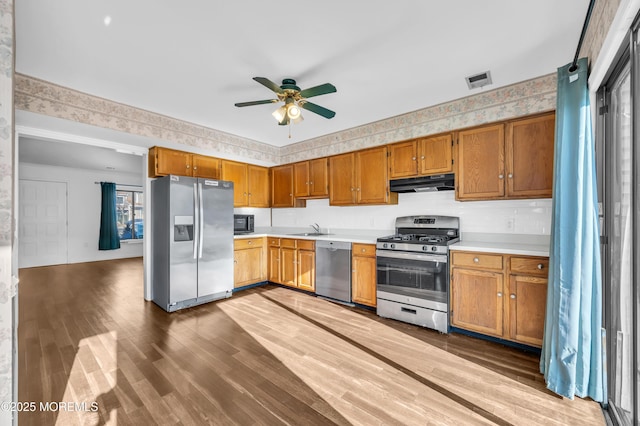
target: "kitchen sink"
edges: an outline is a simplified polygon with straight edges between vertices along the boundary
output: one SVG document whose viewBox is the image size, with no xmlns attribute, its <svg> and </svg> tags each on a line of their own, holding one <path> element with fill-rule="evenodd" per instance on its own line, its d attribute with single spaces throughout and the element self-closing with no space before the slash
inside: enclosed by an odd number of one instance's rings
<svg viewBox="0 0 640 426">
<path fill-rule="evenodd" d="M 330 233 L 312 232 L 307 232 L 305 233 L 298 233 L 288 234 L 286 235 L 299 236 L 319 236 L 334 235 Z"/>
</svg>

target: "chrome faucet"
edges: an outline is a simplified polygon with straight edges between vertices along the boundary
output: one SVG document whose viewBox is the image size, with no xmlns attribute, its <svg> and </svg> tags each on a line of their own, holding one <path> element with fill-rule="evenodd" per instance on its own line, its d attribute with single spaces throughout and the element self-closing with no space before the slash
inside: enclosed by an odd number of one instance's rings
<svg viewBox="0 0 640 426">
<path fill-rule="evenodd" d="M 316 233 L 320 233 L 320 227 L 317 223 L 313 223 L 315 224 L 310 225 L 315 231 Z"/>
</svg>

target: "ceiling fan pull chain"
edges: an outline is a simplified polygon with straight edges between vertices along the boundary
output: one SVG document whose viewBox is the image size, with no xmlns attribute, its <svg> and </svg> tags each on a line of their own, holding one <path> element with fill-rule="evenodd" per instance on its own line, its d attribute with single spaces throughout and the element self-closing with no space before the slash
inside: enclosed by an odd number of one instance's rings
<svg viewBox="0 0 640 426">
<path fill-rule="evenodd" d="M 289 121 L 289 127 L 288 125 L 289 129 L 289 134 L 288 136 L 290 140 L 291 136 L 291 121 Z"/>
</svg>

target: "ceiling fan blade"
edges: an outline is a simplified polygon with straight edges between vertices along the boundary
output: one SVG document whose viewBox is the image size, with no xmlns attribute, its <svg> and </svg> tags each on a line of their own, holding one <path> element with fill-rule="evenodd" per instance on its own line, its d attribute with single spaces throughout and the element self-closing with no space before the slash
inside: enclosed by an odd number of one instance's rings
<svg viewBox="0 0 640 426">
<path fill-rule="evenodd" d="M 277 84 L 266 78 L 262 77 L 255 77 L 252 79 L 268 88 L 274 92 L 280 94 L 285 92 L 277 85 Z"/>
<path fill-rule="evenodd" d="M 269 100 L 265 100 L 255 101 L 245 102 L 235 103 L 234 105 L 237 107 L 243 107 L 257 105 L 275 103 L 280 101 L 276 99 L 271 99 Z"/>
<path fill-rule="evenodd" d="M 309 102 L 300 102 L 299 104 L 301 108 L 305 109 L 320 115 L 328 119 L 330 119 L 334 117 L 336 113 L 335 112 L 313 103 Z"/>
<path fill-rule="evenodd" d="M 305 89 L 300 92 L 300 96 L 303 98 L 308 98 L 325 94 L 332 93 L 337 91 L 336 87 L 328 83 L 324 84 Z"/>
</svg>

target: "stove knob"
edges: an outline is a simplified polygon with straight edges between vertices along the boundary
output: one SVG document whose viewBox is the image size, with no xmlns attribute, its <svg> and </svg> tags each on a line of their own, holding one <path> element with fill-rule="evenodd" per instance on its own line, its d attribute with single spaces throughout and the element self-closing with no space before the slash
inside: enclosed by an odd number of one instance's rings
<svg viewBox="0 0 640 426">
<path fill-rule="evenodd" d="M 429 250 L 428 249 L 428 246 L 424 245 L 426 246 L 422 246 L 422 250 L 425 251 Z"/>
<path fill-rule="evenodd" d="M 431 250 L 435 252 L 436 250 L 437 252 L 437 246 L 433 246 L 432 245 Z"/>
<path fill-rule="evenodd" d="M 395 244 L 391 244 L 390 247 L 392 249 L 396 248 L 395 247 Z"/>
<path fill-rule="evenodd" d="M 383 243 L 382 247 L 386 249 L 388 245 L 387 243 Z"/>
</svg>

